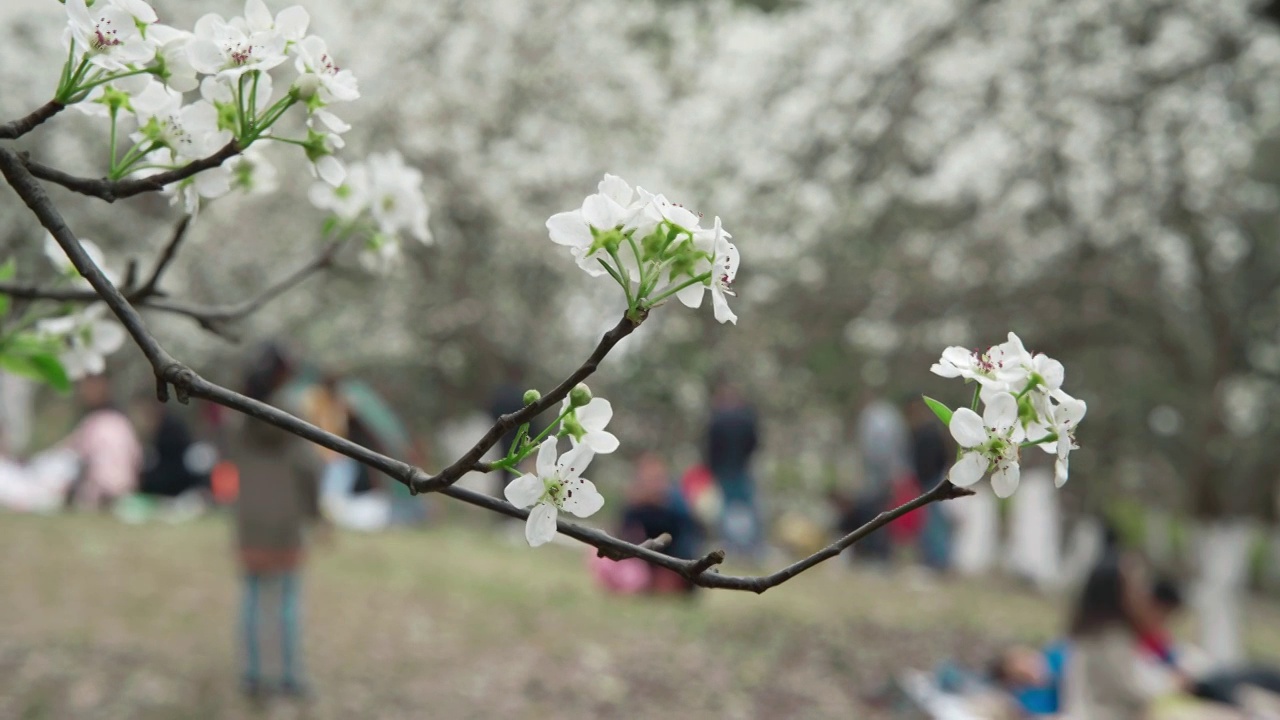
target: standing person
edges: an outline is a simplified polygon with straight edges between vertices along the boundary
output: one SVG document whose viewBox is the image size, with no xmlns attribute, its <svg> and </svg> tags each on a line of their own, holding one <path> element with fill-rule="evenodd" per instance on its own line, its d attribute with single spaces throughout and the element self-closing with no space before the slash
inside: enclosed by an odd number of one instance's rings
<svg viewBox="0 0 1280 720">
<path fill-rule="evenodd" d="M 907 413 L 911 431 L 911 442 L 913 466 L 922 491 L 931 489 L 943 480 L 953 458 L 940 422 L 920 397 L 916 396 L 908 403 Z M 932 503 L 921 511 L 925 516 L 924 528 L 921 534 L 921 555 L 925 564 L 936 571 L 945 572 L 950 566 L 951 524 L 950 519 L 939 503 Z"/>
<path fill-rule="evenodd" d="M 74 452 L 81 463 L 81 472 L 68 491 L 67 503 L 77 507 L 101 510 L 109 508 L 115 501 L 137 490 L 143 459 L 143 451 L 132 422 L 115 404 L 110 382 L 104 374 L 84 378 L 77 387 L 80 400 L 84 408 L 84 417 L 72 432 L 60 445 Z"/>
<path fill-rule="evenodd" d="M 870 396 L 861 411 L 855 431 L 855 443 L 863 461 L 864 486 L 856 500 L 852 520 L 854 528 L 863 525 L 888 508 L 892 501 L 895 485 L 903 476 L 911 473 L 910 434 L 905 420 L 895 405 L 881 398 Z M 860 541 L 855 550 L 855 555 L 882 563 L 889 562 L 892 550 L 890 534 L 882 528 Z"/>
<path fill-rule="evenodd" d="M 756 558 L 761 550 L 763 534 L 754 483 L 750 468 L 750 462 L 759 445 L 759 434 L 756 413 L 733 383 L 723 380 L 715 391 L 706 442 L 707 464 L 720 488 L 723 503 L 721 515 L 721 533 L 727 545 L 744 556 Z"/>
<path fill-rule="evenodd" d="M 524 393 L 528 388 L 524 387 L 524 370 L 519 364 L 511 363 L 507 368 L 504 380 L 496 387 L 491 395 L 488 410 L 491 419 L 496 422 L 501 416 L 519 411 L 525 406 Z M 504 498 L 505 487 L 517 476 L 513 470 L 503 469 L 498 472 L 498 486 L 496 490 L 496 497 Z M 518 435 L 518 426 L 507 432 L 498 443 L 498 451 L 505 455 Z M 536 436 L 537 431 L 531 422 L 528 437 Z M 498 515 L 499 520 L 511 520 L 505 516 Z"/>
<path fill-rule="evenodd" d="M 322 462 L 309 443 L 274 426 L 243 415 L 229 437 L 229 454 L 239 468 L 240 480 L 235 512 L 239 566 L 244 582 L 240 633 L 243 644 L 242 689 L 252 698 L 274 689 L 293 696 L 303 696 L 308 692 L 303 675 L 300 648 L 300 604 L 299 573 L 303 558 L 304 526 L 320 520 L 318 496 Z M 246 374 L 244 394 L 256 400 L 278 405 L 282 389 L 294 370 L 282 347 L 270 343 L 260 349 Z M 261 644 L 263 621 L 279 623 L 283 666 L 278 685 L 269 684 L 262 667 Z"/>
</svg>

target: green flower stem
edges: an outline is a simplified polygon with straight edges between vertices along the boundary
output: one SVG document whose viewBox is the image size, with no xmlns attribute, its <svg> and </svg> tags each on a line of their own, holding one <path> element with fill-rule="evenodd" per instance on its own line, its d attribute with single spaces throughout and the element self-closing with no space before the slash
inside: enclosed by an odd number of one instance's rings
<svg viewBox="0 0 1280 720">
<path fill-rule="evenodd" d="M 286 96 L 266 110 L 262 117 L 257 119 L 253 132 L 246 136 L 241 138 L 242 145 L 247 148 L 250 144 L 260 138 L 297 100 L 291 96 Z"/>
<path fill-rule="evenodd" d="M 89 59 L 87 53 L 81 60 L 75 70 L 71 72 L 62 86 L 60 86 L 55 99 L 64 105 L 72 103 L 77 92 L 77 86 L 81 81 L 89 66 Z M 68 67 L 70 63 L 70 56 L 68 59 Z"/>
<path fill-rule="evenodd" d="M 629 313 L 635 311 L 638 297 L 633 297 L 630 289 L 631 280 L 629 274 L 624 267 L 621 262 L 616 249 L 611 248 L 608 253 L 613 260 L 618 273 L 616 277 L 623 289 L 626 297 Z"/>
<path fill-rule="evenodd" d="M 709 270 L 678 285 L 669 288 L 656 297 L 648 301 L 647 306 L 652 307 L 661 301 L 694 284 L 704 283 L 711 278 L 712 274 Z"/>
<path fill-rule="evenodd" d="M 146 144 L 139 144 L 132 147 L 121 160 L 118 166 L 112 170 L 108 177 L 112 180 L 118 180 L 134 170 L 141 159 L 154 150 L 162 146 L 156 142 L 151 142 Z"/>
<path fill-rule="evenodd" d="M 526 437 L 529 429 L 529 423 L 525 422 L 519 428 L 517 435 L 514 439 L 507 453 L 507 457 L 511 457 L 521 445 L 521 441 Z"/>
<path fill-rule="evenodd" d="M 645 264 L 638 247 L 632 235 L 628 234 L 626 238 L 633 254 L 636 259 L 639 276 L 638 281 L 638 286 L 635 299 L 638 304 L 646 293 L 646 287 L 648 279 L 645 272 Z"/>
<path fill-rule="evenodd" d="M 110 129 L 109 152 L 109 173 L 114 174 L 116 170 L 117 152 L 117 122 L 118 108 L 113 103 L 110 108 Z"/>
<path fill-rule="evenodd" d="M 1051 433 L 1035 441 L 1025 441 L 1020 444 L 1020 447 L 1026 447 L 1037 446 L 1049 442 L 1057 441 L 1060 437 L 1055 433 Z"/>
<path fill-rule="evenodd" d="M 257 116 L 256 95 L 257 95 L 260 72 L 256 71 L 253 74 L 253 79 L 251 92 L 249 100 L 249 117 L 253 118 L 256 122 Z"/>
<path fill-rule="evenodd" d="M 974 393 L 971 403 L 971 410 L 976 412 L 978 409 L 980 397 L 981 383 L 976 383 Z"/>
<path fill-rule="evenodd" d="M 251 122 L 247 115 L 247 108 L 245 102 L 245 86 L 246 76 L 242 73 L 238 79 L 235 94 L 239 130 L 237 134 L 241 139 L 249 136 L 251 129 Z"/>
<path fill-rule="evenodd" d="M 572 407 L 562 413 L 537 436 L 521 447 L 519 441 L 527 434 L 528 423 L 521 427 L 521 431 L 517 438 L 517 443 L 513 443 L 513 449 L 509 452 L 507 457 L 493 464 L 494 469 L 504 468 L 513 469 L 538 448 L 553 426 L 563 421 L 574 409 Z"/>
<path fill-rule="evenodd" d="M 99 77 L 90 82 L 78 86 L 75 90 L 75 95 L 80 95 L 86 91 L 98 86 L 126 77 L 144 74 L 154 73 L 153 69 L 138 69 L 135 70 Z"/>
</svg>

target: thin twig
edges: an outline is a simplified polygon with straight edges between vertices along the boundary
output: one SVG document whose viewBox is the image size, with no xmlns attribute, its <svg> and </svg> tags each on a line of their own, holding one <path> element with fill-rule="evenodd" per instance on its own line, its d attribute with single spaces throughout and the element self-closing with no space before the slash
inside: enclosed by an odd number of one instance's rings
<svg viewBox="0 0 1280 720">
<path fill-rule="evenodd" d="M 169 241 L 163 249 L 147 281 L 137 290 L 137 297 L 144 298 L 158 293 L 158 283 L 169 265 L 176 256 L 179 247 L 186 235 L 191 219 L 191 215 L 184 215 L 175 227 Z M 132 302 L 136 298 L 130 297 Z M 128 292 L 125 297 L 129 297 Z"/>
<path fill-rule="evenodd" d="M 238 303 L 216 306 L 204 306 L 158 298 L 151 298 L 144 304 L 146 308 L 187 316 L 197 321 L 202 327 L 213 332 L 221 332 L 221 324 L 239 320 L 251 314 L 318 271 L 330 266 L 343 243 L 342 238 L 330 242 L 312 259 L 289 274 L 265 288 L 256 295 Z"/>
<path fill-rule="evenodd" d="M 200 172 L 217 167 L 241 152 L 239 145 L 233 140 L 212 155 L 195 161 L 176 169 L 141 178 L 118 180 L 85 178 L 72 175 L 32 160 L 24 153 L 21 157 L 21 161 L 33 176 L 62 186 L 75 192 L 111 202 L 144 193 L 162 190 L 166 185 L 186 179 Z"/>
<path fill-rule="evenodd" d="M 475 470 L 488 470 L 479 461 L 504 435 L 520 425 L 533 419 L 544 411 L 559 404 L 575 386 L 590 376 L 615 345 L 634 331 L 645 318 L 645 314 L 641 313 L 636 321 L 625 316 L 609 331 L 602 338 L 595 349 L 582 365 L 555 388 L 536 401 L 513 413 L 501 416 L 484 436 L 469 450 L 454 463 L 420 484 L 409 486 L 412 492 L 432 492 L 451 485 L 468 472 Z"/>
<path fill-rule="evenodd" d="M 25 117 L 0 125 L 0 139 L 17 139 L 28 133 L 63 110 L 66 106 L 56 101 L 50 100 Z"/>
<path fill-rule="evenodd" d="M 148 331 L 136 310 L 95 264 L 55 208 L 47 194 L 15 153 L 0 147 L 0 171 L 106 303 L 144 353 L 156 376 L 158 400 L 167 402 L 171 385 L 181 403 L 192 397 L 205 399 L 268 423 L 307 440 L 340 453 L 391 476 L 414 490 L 432 489 L 466 503 L 516 518 L 527 519 L 529 510 L 516 508 L 505 501 L 450 484 L 432 487 L 446 472 L 430 478 L 420 469 L 371 450 L 319 428 L 277 408 L 209 382 L 173 358 Z M 560 520 L 557 524 L 558 532 L 592 546 L 607 558 L 636 558 L 673 571 L 702 587 L 764 592 L 837 555 L 871 533 L 910 512 L 934 502 L 973 494 L 944 480 L 938 486 L 907 503 L 883 513 L 831 545 L 768 576 L 730 576 L 708 571 L 725 560 L 723 551 L 716 550 L 692 560 L 674 558 L 655 550 L 663 537 L 637 545 L 612 537 L 605 532 Z M 592 373 L 605 354 L 639 324 L 625 319 L 607 333 L 589 359 L 551 394 L 517 412 L 502 417 L 490 432 L 498 436 L 518 423 L 525 422 L 564 397 L 573 386 Z M 485 452 L 493 443 L 488 434 L 450 468 L 471 468 L 476 462 L 468 457 Z"/>
</svg>

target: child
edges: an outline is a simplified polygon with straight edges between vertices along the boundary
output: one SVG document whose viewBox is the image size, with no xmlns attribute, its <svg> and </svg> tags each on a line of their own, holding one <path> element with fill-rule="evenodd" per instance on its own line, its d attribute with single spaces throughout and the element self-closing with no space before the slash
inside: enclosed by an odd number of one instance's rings
<svg viewBox="0 0 1280 720">
<path fill-rule="evenodd" d="M 318 497 L 321 460 L 309 443 L 270 424 L 244 416 L 233 430 L 229 439 L 229 456 L 238 467 L 240 480 L 235 512 L 238 557 L 244 584 L 242 604 L 241 631 L 244 652 L 242 674 L 243 691 L 253 699 L 272 689 L 299 698 L 309 692 L 303 678 L 299 639 L 299 572 L 303 557 L 303 531 L 306 524 L 320 520 Z M 279 391 L 292 374 L 291 364 L 281 348 L 273 344 L 265 346 L 247 372 L 245 394 L 251 398 L 276 405 L 279 399 Z M 278 684 L 268 683 L 262 668 L 262 621 L 279 622 L 282 670 Z"/>
</svg>

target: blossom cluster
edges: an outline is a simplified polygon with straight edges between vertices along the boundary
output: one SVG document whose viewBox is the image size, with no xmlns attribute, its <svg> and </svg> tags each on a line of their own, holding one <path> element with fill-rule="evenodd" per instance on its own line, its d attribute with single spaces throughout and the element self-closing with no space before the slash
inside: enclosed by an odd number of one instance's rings
<svg viewBox="0 0 1280 720">
<path fill-rule="evenodd" d="M 717 216 L 711 228 L 701 228 L 701 216 L 657 194 L 632 186 L 617 176 L 606 174 L 598 186 L 598 192 L 585 198 L 580 209 L 554 214 L 546 223 L 552 242 L 568 247 L 580 267 L 592 276 L 611 275 L 625 290 L 631 310 L 650 307 L 674 294 L 687 307 L 698 308 L 709 291 L 717 321 L 736 323 L 737 317 L 727 305 L 739 263 L 739 252 Z"/>
<path fill-rule="evenodd" d="M 960 457 L 947 476 L 950 481 L 960 487 L 972 486 L 989 473 L 993 490 L 1000 498 L 1012 495 L 1019 484 L 1021 447 L 1033 445 L 1055 456 L 1055 483 L 1060 488 L 1068 479 L 1068 460 L 1070 451 L 1078 448 L 1074 432 L 1086 413 L 1086 403 L 1067 394 L 1062 388 L 1066 373 L 1062 364 L 1042 353 L 1032 353 L 1026 350 L 1017 335 L 1011 332 L 1006 342 L 982 351 L 955 346 L 946 348 L 931 370 L 935 374 L 949 378 L 961 378 L 978 383 L 973 408 L 960 408 L 952 412 L 932 399 L 928 400 L 936 412 L 949 426 L 950 432 L 960 448 Z M 983 405 L 982 415 L 975 412 L 979 402 Z"/>
<path fill-rule="evenodd" d="M 314 206 L 331 212 L 345 230 L 362 233 L 364 242 L 360 257 L 361 263 L 371 271 L 383 274 L 390 271 L 401 256 L 400 234 L 405 234 L 424 244 L 432 243 L 433 238 L 428 226 L 429 209 L 422 191 L 423 177 L 419 171 L 407 165 L 399 152 L 391 151 L 384 153 L 371 153 L 366 160 L 350 165 L 344 182 L 336 186 L 319 182 L 310 189 L 309 196 Z"/>
<path fill-rule="evenodd" d="M 351 127 L 326 108 L 330 105 L 359 98 L 356 78 L 329 55 L 324 39 L 307 33 L 310 17 L 301 6 L 288 7 L 273 16 L 262 0 L 246 0 L 244 16 L 226 19 L 214 13 L 202 16 L 190 32 L 159 23 L 155 11 L 145 0 L 98 0 L 90 6 L 83 0 L 66 0 L 68 24 L 62 40 L 68 54 L 55 99 L 111 121 L 111 177 L 143 176 L 169 170 L 214 153 L 233 140 L 242 151 L 260 139 L 276 139 L 302 147 L 315 175 L 334 185 L 342 184 L 346 170 L 333 154 L 344 145 L 341 134 Z M 200 198 L 216 198 L 236 186 L 252 186 L 245 176 L 247 168 L 263 169 L 261 156 L 242 162 L 224 164 L 183 181 L 173 192 L 175 201 L 181 198 L 189 212 L 196 212 Z M 273 135 L 273 125 L 296 103 L 306 108 L 306 138 L 280 138 Z M 137 124 L 129 138 L 134 144 L 122 153 L 117 153 L 117 133 L 124 123 Z M 273 72 L 290 84 L 280 93 Z M 188 101 L 187 94 L 198 91 L 200 98 Z"/>
<path fill-rule="evenodd" d="M 110 313 L 104 302 L 95 302 L 68 314 L 39 320 L 35 326 L 36 335 L 56 349 L 58 360 L 69 380 L 76 380 L 88 375 L 101 374 L 105 369 L 105 358 L 122 347 L 126 339 L 125 331 Z M 71 286 L 79 289 L 90 290 L 91 286 L 75 269 L 52 235 L 47 235 L 43 252 L 58 271 L 61 277 L 71 280 Z M 92 240 L 81 239 L 80 243 L 86 252 L 113 284 L 118 282 L 118 275 L 106 267 L 102 252 Z"/>
<path fill-rule="evenodd" d="M 539 546 L 552 540 L 556 533 L 556 522 L 559 510 L 567 511 L 579 517 L 588 517 L 603 508 L 604 500 L 592 482 L 580 476 L 595 455 L 612 453 L 620 446 L 619 440 L 605 429 L 614 412 L 608 400 L 592 396 L 587 385 L 579 384 L 562 403 L 559 416 L 560 431 L 537 444 L 534 472 L 523 474 L 505 487 L 504 495 L 511 504 L 519 508 L 531 508 L 526 524 L 526 539 L 531 546 Z M 558 439 L 567 436 L 572 448 L 561 456 L 557 451 Z M 519 447 L 511 449 L 517 462 L 525 453 Z M 526 397 L 528 401 L 536 400 L 536 390 Z"/>
</svg>

